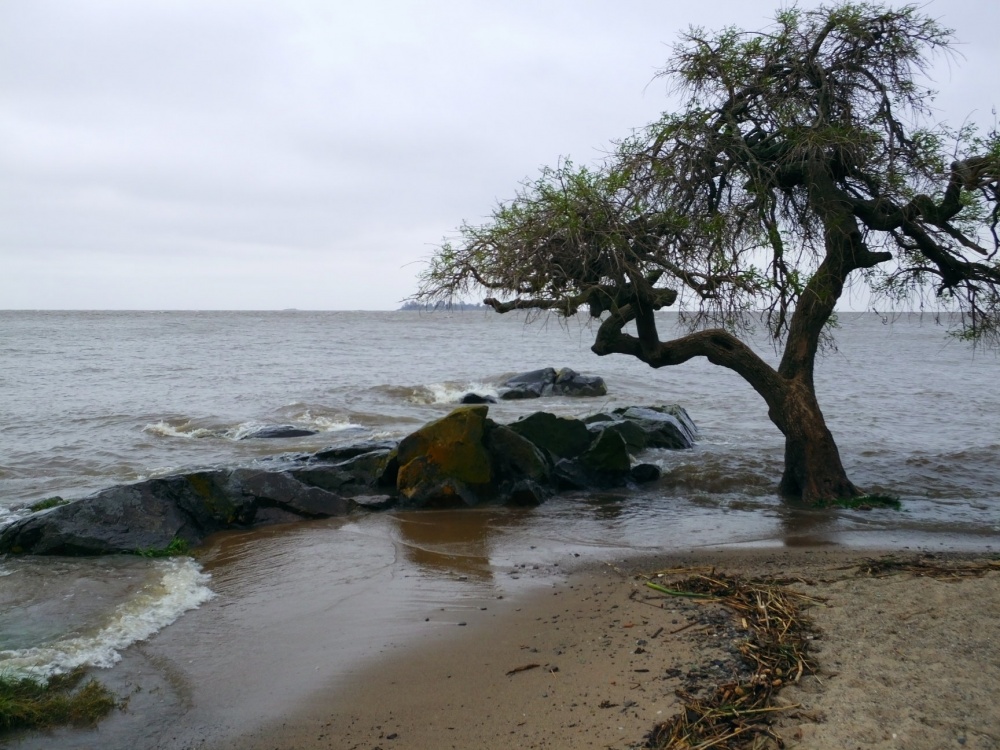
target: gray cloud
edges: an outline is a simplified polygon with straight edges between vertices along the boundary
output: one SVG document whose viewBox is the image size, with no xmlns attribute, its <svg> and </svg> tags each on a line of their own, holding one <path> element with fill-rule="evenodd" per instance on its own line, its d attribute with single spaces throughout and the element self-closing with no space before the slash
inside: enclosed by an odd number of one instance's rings
<svg viewBox="0 0 1000 750">
<path fill-rule="evenodd" d="M 0 5 L 0 308 L 391 308 L 412 291 L 419 260 L 465 219 L 479 221 L 524 178 L 567 154 L 579 162 L 596 159 L 610 141 L 651 120 L 668 104 L 664 82 L 651 80 L 679 32 L 689 25 L 763 27 L 776 7 L 762 0 L 703 3 L 655 2 L 379 2 L 356 4 L 322 2 L 35 0 Z M 1000 13 L 995 1 L 934 1 L 924 10 L 956 29 L 964 59 L 942 60 L 935 68 L 942 118 L 957 122 L 967 115 L 986 123 L 1000 96 L 995 77 L 1000 58 L 994 39 Z"/>
</svg>

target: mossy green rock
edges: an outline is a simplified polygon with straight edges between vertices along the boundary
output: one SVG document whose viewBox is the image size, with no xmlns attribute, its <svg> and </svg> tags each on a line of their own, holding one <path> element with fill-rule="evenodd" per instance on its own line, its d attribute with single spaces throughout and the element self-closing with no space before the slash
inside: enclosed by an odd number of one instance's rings
<svg viewBox="0 0 1000 750">
<path fill-rule="evenodd" d="M 411 506 L 450 504 L 475 504 L 479 491 L 488 492 L 493 478 L 491 457 L 484 444 L 487 422 L 488 406 L 476 405 L 456 409 L 444 418 L 431 422 L 402 440 L 398 448 L 398 462 L 397 489 Z"/>
<path fill-rule="evenodd" d="M 560 458 L 576 458 L 589 448 L 592 436 L 583 422 L 576 419 L 559 417 L 548 412 L 537 412 L 509 425 L 510 429 L 553 456 Z"/>
</svg>

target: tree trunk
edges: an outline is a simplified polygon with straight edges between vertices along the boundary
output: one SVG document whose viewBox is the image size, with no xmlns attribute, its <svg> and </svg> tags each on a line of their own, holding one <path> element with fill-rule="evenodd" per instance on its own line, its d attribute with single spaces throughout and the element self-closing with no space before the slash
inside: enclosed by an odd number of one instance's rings
<svg viewBox="0 0 1000 750">
<path fill-rule="evenodd" d="M 773 409 L 770 415 L 785 436 L 785 470 L 778 489 L 783 496 L 800 499 L 809 505 L 823 505 L 838 499 L 856 497 L 863 494 L 848 478 L 841 461 L 839 451 L 818 404 L 812 382 L 790 381 L 778 411 Z"/>
<path fill-rule="evenodd" d="M 781 495 L 815 505 L 823 505 L 838 499 L 863 495 L 848 479 L 831 433 L 827 427 L 816 397 L 812 376 L 816 342 L 810 340 L 808 328 L 799 323 L 800 332 L 788 344 L 800 353 L 798 357 L 789 357 L 785 368 L 790 374 L 775 371 L 744 343 L 725 330 L 703 330 L 664 343 L 658 340 L 652 314 L 644 318 L 627 311 L 629 315 L 612 315 L 603 321 L 591 350 L 601 356 L 616 353 L 634 356 L 655 368 L 678 365 L 695 357 L 704 356 L 712 363 L 732 370 L 742 376 L 768 404 L 770 418 L 786 437 L 785 471 L 779 487 Z M 623 331 L 625 325 L 633 320 L 645 334 L 644 341 Z"/>
</svg>

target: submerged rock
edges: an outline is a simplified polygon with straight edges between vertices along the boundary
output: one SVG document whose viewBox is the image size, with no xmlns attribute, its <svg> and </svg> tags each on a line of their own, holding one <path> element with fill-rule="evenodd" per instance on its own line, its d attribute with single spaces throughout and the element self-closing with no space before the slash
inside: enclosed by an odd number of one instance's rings
<svg viewBox="0 0 1000 750">
<path fill-rule="evenodd" d="M 470 392 L 463 395 L 459 401 L 462 404 L 493 404 L 497 403 L 497 399 L 490 395 L 482 395 L 472 392 Z"/>
<path fill-rule="evenodd" d="M 607 387 L 605 381 L 599 376 L 582 375 L 569 368 L 564 368 L 557 373 L 552 392 L 557 395 L 580 397 L 599 397 L 607 394 Z"/>
<path fill-rule="evenodd" d="M 331 461 L 340 461 L 375 452 L 394 450 L 398 443 L 394 441 L 373 441 L 369 440 L 344 446 L 338 446 L 325 449 L 313 454 L 304 456 L 304 460 Z"/>
<path fill-rule="evenodd" d="M 504 382 L 500 396 L 503 400 L 520 400 L 552 395 L 583 397 L 593 397 L 607 395 L 607 388 L 604 380 L 597 376 L 582 375 L 569 368 L 564 368 L 558 371 L 550 367 L 518 374 Z"/>
<path fill-rule="evenodd" d="M 279 439 L 310 436 L 318 434 L 318 431 L 309 429 L 301 428 L 289 425 L 273 426 L 263 427 L 241 437 L 240 440 L 259 439 Z"/>
<path fill-rule="evenodd" d="M 659 467 L 654 464 L 644 463 L 633 466 L 629 473 L 629 480 L 637 484 L 647 483 L 655 481 L 661 477 L 662 473 Z"/>
</svg>

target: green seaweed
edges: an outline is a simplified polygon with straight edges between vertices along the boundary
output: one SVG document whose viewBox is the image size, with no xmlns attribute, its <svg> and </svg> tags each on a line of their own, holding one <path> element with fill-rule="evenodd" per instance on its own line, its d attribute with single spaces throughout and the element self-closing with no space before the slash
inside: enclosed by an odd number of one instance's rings
<svg viewBox="0 0 1000 750">
<path fill-rule="evenodd" d="M 190 553 L 190 544 L 185 540 L 179 537 L 175 537 L 165 548 L 158 548 L 152 547 L 136 549 L 131 553 L 140 556 L 150 558 L 159 558 L 186 555 Z"/>
<path fill-rule="evenodd" d="M 0 730 L 26 728 L 42 728 L 69 723 L 87 725 L 94 725 L 113 709 L 121 705 L 111 691 L 96 680 L 91 679 L 80 685 L 86 675 L 85 668 L 78 668 L 68 673 L 54 676 L 45 681 L 38 681 L 31 678 L 0 674 Z"/>
<path fill-rule="evenodd" d="M 29 506 L 29 510 L 36 512 L 68 504 L 70 501 L 64 499 L 58 496 L 54 496 L 37 502 Z"/>
</svg>

